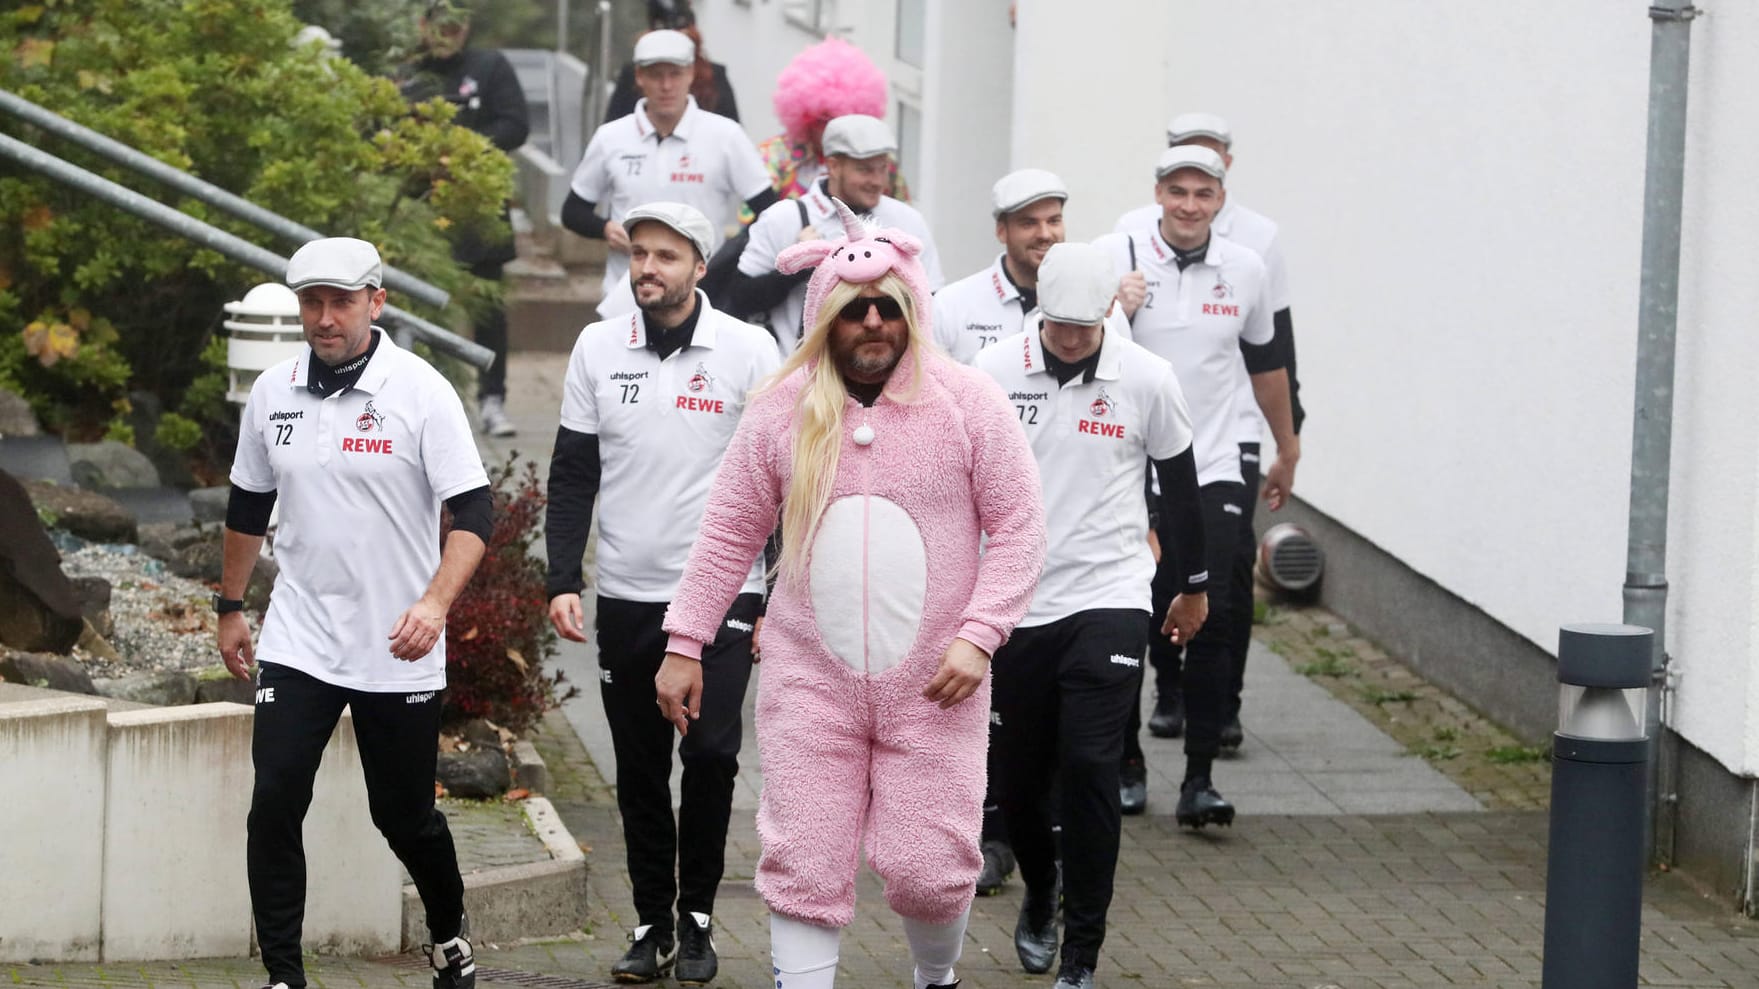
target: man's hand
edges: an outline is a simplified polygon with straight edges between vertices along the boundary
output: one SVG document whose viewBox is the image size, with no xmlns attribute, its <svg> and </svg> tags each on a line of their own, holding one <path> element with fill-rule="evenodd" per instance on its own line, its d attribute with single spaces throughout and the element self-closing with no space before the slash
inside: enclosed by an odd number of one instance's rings
<svg viewBox="0 0 1759 989">
<path fill-rule="evenodd" d="M 750 650 L 753 664 L 761 663 L 761 649 L 759 640 L 765 617 L 761 615 L 755 619 Z"/>
<path fill-rule="evenodd" d="M 583 621 L 583 611 L 580 595 L 576 593 L 562 593 L 552 598 L 549 604 L 548 617 L 558 634 L 568 640 L 579 642 L 587 642 Z"/>
<path fill-rule="evenodd" d="M 249 668 L 254 662 L 254 654 L 249 627 L 242 610 L 219 615 L 218 620 L 218 645 L 225 666 L 235 678 L 246 681 L 251 679 Z"/>
<path fill-rule="evenodd" d="M 1158 566 L 1161 560 L 1162 554 L 1162 549 L 1159 537 L 1157 531 L 1152 527 L 1148 529 L 1147 537 L 1147 541 L 1154 563 Z"/>
<path fill-rule="evenodd" d="M 607 222 L 605 229 L 605 236 L 609 249 L 616 252 L 626 254 L 630 253 L 630 240 L 626 229 L 620 221 L 612 220 Z"/>
<path fill-rule="evenodd" d="M 941 709 L 948 709 L 964 701 L 975 693 L 982 683 L 989 666 L 990 657 L 975 645 L 962 638 L 955 638 L 944 654 L 935 676 L 924 690 L 922 696 L 937 703 Z"/>
<path fill-rule="evenodd" d="M 1123 307 L 1126 318 L 1133 318 L 1138 309 L 1143 305 L 1147 297 L 1147 285 L 1145 275 L 1139 270 L 1132 270 L 1120 277 L 1117 298 Z"/>
<path fill-rule="evenodd" d="M 655 679 L 656 696 L 661 715 L 675 726 L 681 736 L 688 734 L 688 721 L 699 718 L 702 693 L 702 663 L 679 654 L 667 652 Z"/>
<path fill-rule="evenodd" d="M 1177 594 L 1170 604 L 1160 631 L 1178 645 L 1188 645 L 1203 625 L 1208 615 L 1208 601 L 1206 592 Z"/>
<path fill-rule="evenodd" d="M 445 611 L 436 603 L 424 597 L 399 616 L 388 637 L 391 641 L 390 650 L 392 655 L 399 660 L 411 662 L 417 661 L 428 655 L 439 642 L 445 628 Z"/>
<path fill-rule="evenodd" d="M 816 240 L 822 240 L 824 238 L 815 225 L 809 223 L 803 226 L 797 236 L 796 243 L 804 243 Z"/>
<path fill-rule="evenodd" d="M 1286 452 L 1279 449 L 1278 456 L 1266 473 L 1263 497 L 1272 512 L 1279 511 L 1293 491 L 1296 464 L 1299 458 L 1298 450 Z"/>
</svg>

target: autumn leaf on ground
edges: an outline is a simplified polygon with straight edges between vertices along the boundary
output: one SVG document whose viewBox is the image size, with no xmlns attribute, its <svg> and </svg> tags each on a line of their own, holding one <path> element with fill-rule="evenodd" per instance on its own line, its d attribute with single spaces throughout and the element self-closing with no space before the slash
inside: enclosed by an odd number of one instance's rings
<svg viewBox="0 0 1759 989">
<path fill-rule="evenodd" d="M 528 798 L 531 794 L 529 789 L 521 788 L 515 788 L 507 791 L 504 795 L 504 799 L 509 802 L 521 800 Z"/>
<path fill-rule="evenodd" d="M 20 67 L 27 70 L 38 67 L 47 67 L 52 63 L 55 42 L 47 39 L 29 38 L 21 42 L 15 50 L 15 57 Z"/>
<path fill-rule="evenodd" d="M 522 673 L 527 672 L 528 666 L 521 653 L 515 649 L 507 649 L 506 654 L 508 659 L 513 662 Z"/>
</svg>

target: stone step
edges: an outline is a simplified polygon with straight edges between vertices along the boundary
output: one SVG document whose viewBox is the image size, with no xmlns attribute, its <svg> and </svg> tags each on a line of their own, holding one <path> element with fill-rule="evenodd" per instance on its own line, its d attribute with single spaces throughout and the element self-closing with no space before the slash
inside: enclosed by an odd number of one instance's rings
<svg viewBox="0 0 1759 989">
<path fill-rule="evenodd" d="M 510 351 L 570 352 L 583 326 L 598 319 L 596 307 L 601 298 L 601 270 L 590 269 L 557 272 L 552 270 L 509 278 L 506 297 Z"/>
</svg>

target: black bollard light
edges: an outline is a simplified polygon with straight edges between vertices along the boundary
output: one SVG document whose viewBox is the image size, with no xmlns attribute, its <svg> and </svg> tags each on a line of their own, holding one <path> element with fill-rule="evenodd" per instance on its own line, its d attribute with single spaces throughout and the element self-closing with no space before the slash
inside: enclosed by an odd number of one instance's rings
<svg viewBox="0 0 1759 989">
<path fill-rule="evenodd" d="M 1543 989 L 1628 989 L 1637 985 L 1646 815 L 1646 692 L 1650 679 L 1652 630 L 1622 624 L 1579 624 L 1562 627 L 1558 654 L 1559 726 L 1554 738 L 1542 978 Z"/>
</svg>

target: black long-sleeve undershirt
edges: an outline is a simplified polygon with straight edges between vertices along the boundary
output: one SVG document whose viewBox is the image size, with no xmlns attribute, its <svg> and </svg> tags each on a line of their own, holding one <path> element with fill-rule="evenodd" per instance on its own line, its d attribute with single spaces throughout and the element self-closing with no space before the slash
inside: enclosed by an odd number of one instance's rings
<svg viewBox="0 0 1759 989">
<path fill-rule="evenodd" d="M 598 435 L 558 427 L 549 476 L 545 529 L 546 549 L 549 562 L 546 584 L 548 597 L 580 592 L 584 586 L 581 563 L 590 531 L 594 503 L 601 483 L 601 463 Z"/>
<path fill-rule="evenodd" d="M 230 489 L 225 522 L 226 528 L 246 535 L 265 536 L 279 493 L 274 488 L 264 492 L 250 491 L 233 484 Z M 493 501 L 490 489 L 486 484 L 446 498 L 446 506 L 453 513 L 453 529 L 474 533 L 487 545 L 493 530 Z"/>
<path fill-rule="evenodd" d="M 1286 307 L 1273 314 L 1274 342 L 1284 355 L 1289 382 L 1293 431 L 1299 435 L 1306 414 L 1299 397 L 1299 382 L 1296 369 L 1296 352 L 1291 309 Z"/>
<path fill-rule="evenodd" d="M 1201 502 L 1193 446 L 1170 458 L 1152 461 L 1159 484 L 1156 519 L 1156 530 L 1161 546 L 1160 567 L 1178 577 L 1174 585 L 1177 593 L 1199 593 L 1208 591 L 1210 576 L 1207 569 L 1206 543 Z"/>
</svg>

